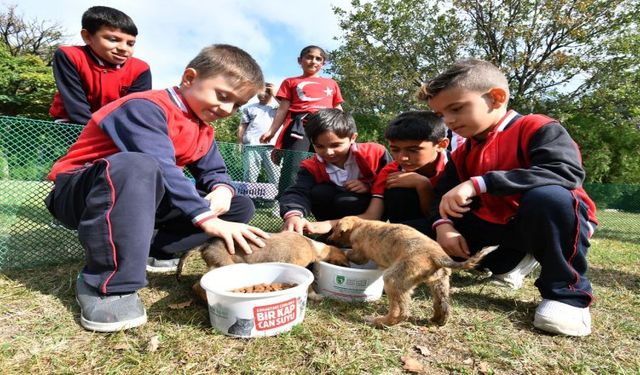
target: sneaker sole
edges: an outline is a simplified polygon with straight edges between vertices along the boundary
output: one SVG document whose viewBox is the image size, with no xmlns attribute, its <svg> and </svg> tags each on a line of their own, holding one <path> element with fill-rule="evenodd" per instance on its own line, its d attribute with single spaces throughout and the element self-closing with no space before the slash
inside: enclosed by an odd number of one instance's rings
<svg viewBox="0 0 640 375">
<path fill-rule="evenodd" d="M 97 322 L 92 321 L 85 319 L 82 313 L 82 308 L 81 310 L 80 323 L 82 327 L 86 329 L 91 331 L 107 333 L 111 332 L 115 332 L 137 327 L 143 325 L 147 322 L 147 315 L 145 310 L 144 315 L 139 317 L 125 321 L 107 323 Z M 80 304 L 78 300 L 76 297 L 76 301 Z"/>
<path fill-rule="evenodd" d="M 175 267 L 157 267 L 149 265 L 146 266 L 146 271 L 152 273 L 168 273 L 177 272 L 177 266 Z"/>
<path fill-rule="evenodd" d="M 579 327 L 568 329 L 565 327 L 561 327 L 556 323 L 552 322 L 543 316 L 536 314 L 533 323 L 534 327 L 549 333 L 558 334 L 568 336 L 573 336 L 578 337 L 587 336 L 592 333 L 590 327 Z"/>
</svg>

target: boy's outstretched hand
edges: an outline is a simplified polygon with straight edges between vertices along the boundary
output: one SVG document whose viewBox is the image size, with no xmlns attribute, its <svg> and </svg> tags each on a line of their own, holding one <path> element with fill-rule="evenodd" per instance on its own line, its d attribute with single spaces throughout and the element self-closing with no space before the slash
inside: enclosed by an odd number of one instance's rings
<svg viewBox="0 0 640 375">
<path fill-rule="evenodd" d="M 440 216 L 444 218 L 453 217 L 460 218 L 462 215 L 470 210 L 468 206 L 472 201 L 470 199 L 476 195 L 475 187 L 472 182 L 469 180 L 458 185 L 442 196 L 439 207 Z"/>
<path fill-rule="evenodd" d="M 333 227 L 334 224 L 331 222 L 336 222 L 336 220 L 325 220 L 327 221 L 313 222 L 308 222 L 306 226 L 305 227 L 308 233 L 313 234 L 325 234 L 331 231 Z"/>
<path fill-rule="evenodd" d="M 416 188 L 422 186 L 420 185 L 427 186 L 431 184 L 428 177 L 419 174 L 415 172 L 393 172 L 388 175 L 385 185 L 385 188 L 389 189 L 392 188 Z"/>
<path fill-rule="evenodd" d="M 234 240 L 247 255 L 253 253 L 247 241 L 248 240 L 260 248 L 266 246 L 262 239 L 270 238 L 268 234 L 260 229 L 246 224 L 227 221 L 217 218 L 205 221 L 200 225 L 202 230 L 211 237 L 217 237 L 222 238 L 225 242 L 227 249 L 230 254 L 235 254 Z"/>
<path fill-rule="evenodd" d="M 437 241 L 450 257 L 469 258 L 470 252 L 465 239 L 451 224 L 442 224 L 436 227 Z"/>
</svg>

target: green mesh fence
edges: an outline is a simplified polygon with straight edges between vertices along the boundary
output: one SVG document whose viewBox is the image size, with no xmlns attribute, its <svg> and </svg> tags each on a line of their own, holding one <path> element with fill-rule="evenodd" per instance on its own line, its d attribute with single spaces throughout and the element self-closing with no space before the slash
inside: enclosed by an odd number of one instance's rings
<svg viewBox="0 0 640 375">
<path fill-rule="evenodd" d="M 48 122 L 15 117 L 0 116 L 0 270 L 27 268 L 65 263 L 81 259 L 84 253 L 76 237 L 75 231 L 65 229 L 53 219 L 44 205 L 43 200 L 53 185 L 45 179 L 54 161 L 64 154 L 80 133 L 83 126 Z M 251 197 L 256 206 L 256 213 L 250 224 L 271 232 L 279 231 L 282 224 L 279 214 L 278 191 L 286 189 L 293 181 L 300 161 L 310 156 L 310 153 L 286 151 L 278 155 L 281 159 L 280 166 L 273 164 L 270 158 L 271 148 L 261 146 L 253 147 L 221 142 L 218 145 L 238 193 Z"/>
<path fill-rule="evenodd" d="M 75 232 L 61 227 L 53 219 L 42 202 L 51 187 L 51 183 L 44 179 L 54 161 L 65 153 L 81 131 L 81 126 L 20 118 L 0 116 L 0 270 L 26 268 L 65 263 L 83 258 L 83 251 L 76 238 Z M 278 211 L 278 192 L 283 190 L 294 180 L 299 162 L 311 154 L 289 151 L 280 153 L 281 162 L 279 167 L 270 163 L 271 149 L 262 146 L 252 147 L 228 143 L 219 143 L 219 147 L 238 192 L 253 199 L 257 209 L 251 224 L 270 232 L 279 231 L 282 223 Z M 598 217 L 602 220 L 596 236 L 640 243 L 640 185 L 604 185 L 592 184 L 585 187 L 599 207 Z"/>
</svg>

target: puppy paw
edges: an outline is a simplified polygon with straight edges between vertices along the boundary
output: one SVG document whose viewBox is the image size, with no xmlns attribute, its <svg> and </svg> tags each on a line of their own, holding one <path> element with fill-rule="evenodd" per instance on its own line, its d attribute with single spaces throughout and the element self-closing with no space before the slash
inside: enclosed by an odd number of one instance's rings
<svg viewBox="0 0 640 375">
<path fill-rule="evenodd" d="M 429 320 L 433 323 L 439 326 L 444 326 L 446 323 L 448 319 L 448 316 L 434 316 Z"/>
<path fill-rule="evenodd" d="M 316 302 L 321 301 L 326 297 L 324 296 L 313 291 L 314 292 L 309 292 L 307 297 L 308 299 Z"/>
</svg>

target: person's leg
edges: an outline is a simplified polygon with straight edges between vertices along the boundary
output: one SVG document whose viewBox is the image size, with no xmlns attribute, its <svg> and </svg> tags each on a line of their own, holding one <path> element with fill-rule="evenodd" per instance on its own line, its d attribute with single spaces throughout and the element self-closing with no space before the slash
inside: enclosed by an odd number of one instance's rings
<svg viewBox="0 0 640 375">
<path fill-rule="evenodd" d="M 273 151 L 273 147 L 266 147 L 260 149 L 260 156 L 261 164 L 265 171 L 268 183 L 276 184 L 280 177 L 280 168 L 278 165 L 274 164 L 270 157 L 271 152 Z"/>
<path fill-rule="evenodd" d="M 164 193 L 164 187 L 158 163 L 152 157 L 138 153 L 119 153 L 95 162 L 92 166 L 73 173 L 58 175 L 53 193 L 48 198 L 47 205 L 54 215 L 68 227 L 77 228 L 79 239 L 86 252 L 86 264 L 78 277 L 76 295 L 81 308 L 81 324 L 88 329 L 107 332 L 134 327 L 146 323 L 146 313 L 136 291 L 146 285 L 145 267 L 147 254 L 153 232 L 156 208 Z"/>
<path fill-rule="evenodd" d="M 536 327 L 549 332 L 575 336 L 583 336 L 591 333 L 591 325 L 589 307 L 593 299 L 591 284 L 585 275 L 587 268 L 587 252 L 590 245 L 589 239 L 593 229 L 588 221 L 588 213 L 586 205 L 572 192 L 559 186 L 544 186 L 526 192 L 522 198 L 517 220 L 518 228 L 525 248 L 541 263 L 541 275 L 535 283 L 544 301 L 537 308 L 534 323 Z"/>
<path fill-rule="evenodd" d="M 243 178 L 245 182 L 256 182 L 258 178 L 260 171 L 260 152 L 261 152 L 260 148 L 255 146 L 245 145 L 243 148 Z"/>
<path fill-rule="evenodd" d="M 291 137 L 290 134 L 285 134 L 283 139 L 283 143 L 281 152 L 283 152 L 282 161 L 282 167 L 280 171 L 280 177 L 278 185 L 279 195 L 295 182 L 296 175 L 301 161 L 307 157 L 306 153 L 310 151 L 311 146 L 311 142 L 305 137 L 301 139 Z M 287 130 L 290 133 L 290 129 Z"/>
<path fill-rule="evenodd" d="M 177 255 L 207 241 L 210 237 L 199 228 L 194 226 L 191 221 L 178 210 L 164 206 L 169 209 L 160 212 L 160 217 L 158 217 L 157 232 L 151 245 L 150 256 L 156 259 L 176 259 Z M 248 223 L 252 218 L 255 211 L 255 207 L 251 199 L 245 196 L 233 196 L 230 208 L 228 212 L 220 216 L 220 219 L 228 221 L 243 223 Z M 199 193 L 204 196 L 204 192 Z M 165 201 L 161 205 L 165 206 Z"/>
<path fill-rule="evenodd" d="M 311 190 L 311 198 L 312 206 L 311 210 L 314 216 L 318 221 L 342 218 L 343 216 L 357 215 L 363 213 L 368 207 L 370 200 L 370 194 L 360 194 L 350 192 L 332 183 L 326 183 L 314 186 Z"/>
<path fill-rule="evenodd" d="M 386 189 L 384 193 L 384 215 L 391 223 L 400 223 L 420 218 L 424 216 L 420 208 L 420 201 L 414 188 L 393 188 L 391 189 Z"/>
</svg>

